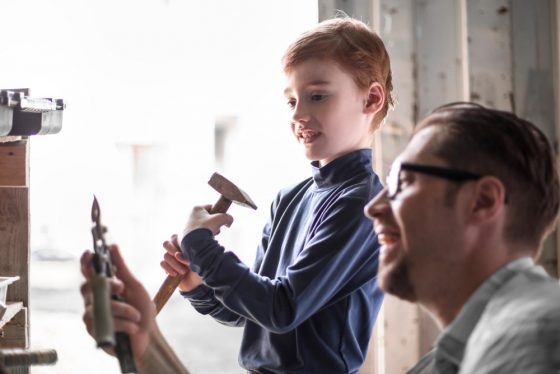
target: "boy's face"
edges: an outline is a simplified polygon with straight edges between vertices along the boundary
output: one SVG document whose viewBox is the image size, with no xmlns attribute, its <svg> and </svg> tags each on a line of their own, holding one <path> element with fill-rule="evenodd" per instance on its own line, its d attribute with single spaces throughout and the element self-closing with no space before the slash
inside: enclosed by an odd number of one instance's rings
<svg viewBox="0 0 560 374">
<path fill-rule="evenodd" d="M 354 81 L 352 76 L 340 68 L 338 64 L 330 60 L 310 59 L 298 64 L 286 74 L 287 82 L 284 92 L 291 112 L 290 122 L 292 131 L 299 143 L 304 146 L 306 157 L 313 161 L 317 160 L 323 166 L 335 159 L 354 150 L 371 147 L 372 138 L 371 123 L 374 115 L 368 108 L 368 90 L 360 89 Z"/>
</svg>

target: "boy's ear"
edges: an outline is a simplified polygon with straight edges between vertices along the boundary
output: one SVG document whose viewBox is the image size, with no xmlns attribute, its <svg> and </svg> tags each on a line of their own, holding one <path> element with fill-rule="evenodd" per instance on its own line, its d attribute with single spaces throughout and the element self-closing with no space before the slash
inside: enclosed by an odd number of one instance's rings
<svg viewBox="0 0 560 374">
<path fill-rule="evenodd" d="M 377 82 L 373 82 L 370 86 L 368 91 L 368 95 L 365 104 L 365 111 L 372 113 L 376 113 L 380 111 L 384 104 L 385 100 L 385 94 L 382 86 Z"/>
</svg>

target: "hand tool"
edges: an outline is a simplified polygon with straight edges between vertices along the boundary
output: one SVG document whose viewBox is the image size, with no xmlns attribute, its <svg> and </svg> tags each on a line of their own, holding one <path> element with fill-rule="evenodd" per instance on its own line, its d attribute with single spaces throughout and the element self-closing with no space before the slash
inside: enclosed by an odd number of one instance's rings
<svg viewBox="0 0 560 374">
<path fill-rule="evenodd" d="M 213 205 L 209 213 L 211 214 L 222 213 L 226 213 L 233 202 L 239 205 L 256 209 L 257 207 L 248 195 L 239 188 L 233 183 L 218 173 L 214 173 L 208 182 L 208 184 L 221 194 L 217 202 Z M 156 306 L 156 314 L 159 313 L 174 291 L 184 277 L 184 275 L 179 275 L 175 276 L 168 276 L 160 287 L 153 300 Z"/>
<path fill-rule="evenodd" d="M 104 348 L 114 348 L 116 354 L 121 368 L 121 373 L 137 373 L 129 336 L 123 332 L 114 332 L 113 319 L 111 308 L 111 299 L 116 300 L 123 301 L 122 297 L 111 294 L 109 280 L 113 275 L 113 267 L 109 247 L 105 240 L 106 226 L 101 224 L 101 216 L 99 203 L 94 195 L 91 213 L 94 254 L 92 260 L 92 264 L 95 272 L 92 278 L 93 308 L 94 306 L 94 336 L 98 346 Z"/>
</svg>

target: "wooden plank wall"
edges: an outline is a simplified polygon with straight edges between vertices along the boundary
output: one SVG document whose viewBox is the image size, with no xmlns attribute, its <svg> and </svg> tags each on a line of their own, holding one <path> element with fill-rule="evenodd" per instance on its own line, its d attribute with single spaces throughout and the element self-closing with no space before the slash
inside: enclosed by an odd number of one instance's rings
<svg viewBox="0 0 560 374">
<path fill-rule="evenodd" d="M 380 34 L 390 54 L 397 105 L 377 134 L 374 146 L 375 169 L 381 177 L 385 177 L 389 165 L 405 146 L 415 123 L 435 107 L 447 102 L 465 100 L 475 101 L 489 107 L 512 111 L 532 121 L 547 134 L 557 148 L 560 143 L 560 110 L 556 103 L 560 94 L 560 25 L 560 7 L 555 0 L 319 0 L 319 20 L 332 17 L 337 8 L 369 24 Z M 401 374 L 430 348 L 439 330 L 431 318 L 417 306 L 388 296 L 377 321 L 370 350 L 361 374 Z M 546 241 L 540 263 L 554 276 L 560 275 L 560 229 Z"/>
</svg>

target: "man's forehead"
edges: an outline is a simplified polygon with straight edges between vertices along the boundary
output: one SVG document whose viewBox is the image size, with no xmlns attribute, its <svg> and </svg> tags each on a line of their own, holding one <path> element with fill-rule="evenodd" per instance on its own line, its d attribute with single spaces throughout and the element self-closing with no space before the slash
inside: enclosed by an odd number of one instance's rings
<svg viewBox="0 0 560 374">
<path fill-rule="evenodd" d="M 437 135 L 441 133 L 442 130 L 437 126 L 429 126 L 414 133 L 412 137 L 404 149 L 395 160 L 395 162 L 425 162 L 436 161 L 437 159 L 434 155 L 432 146 Z"/>
</svg>

